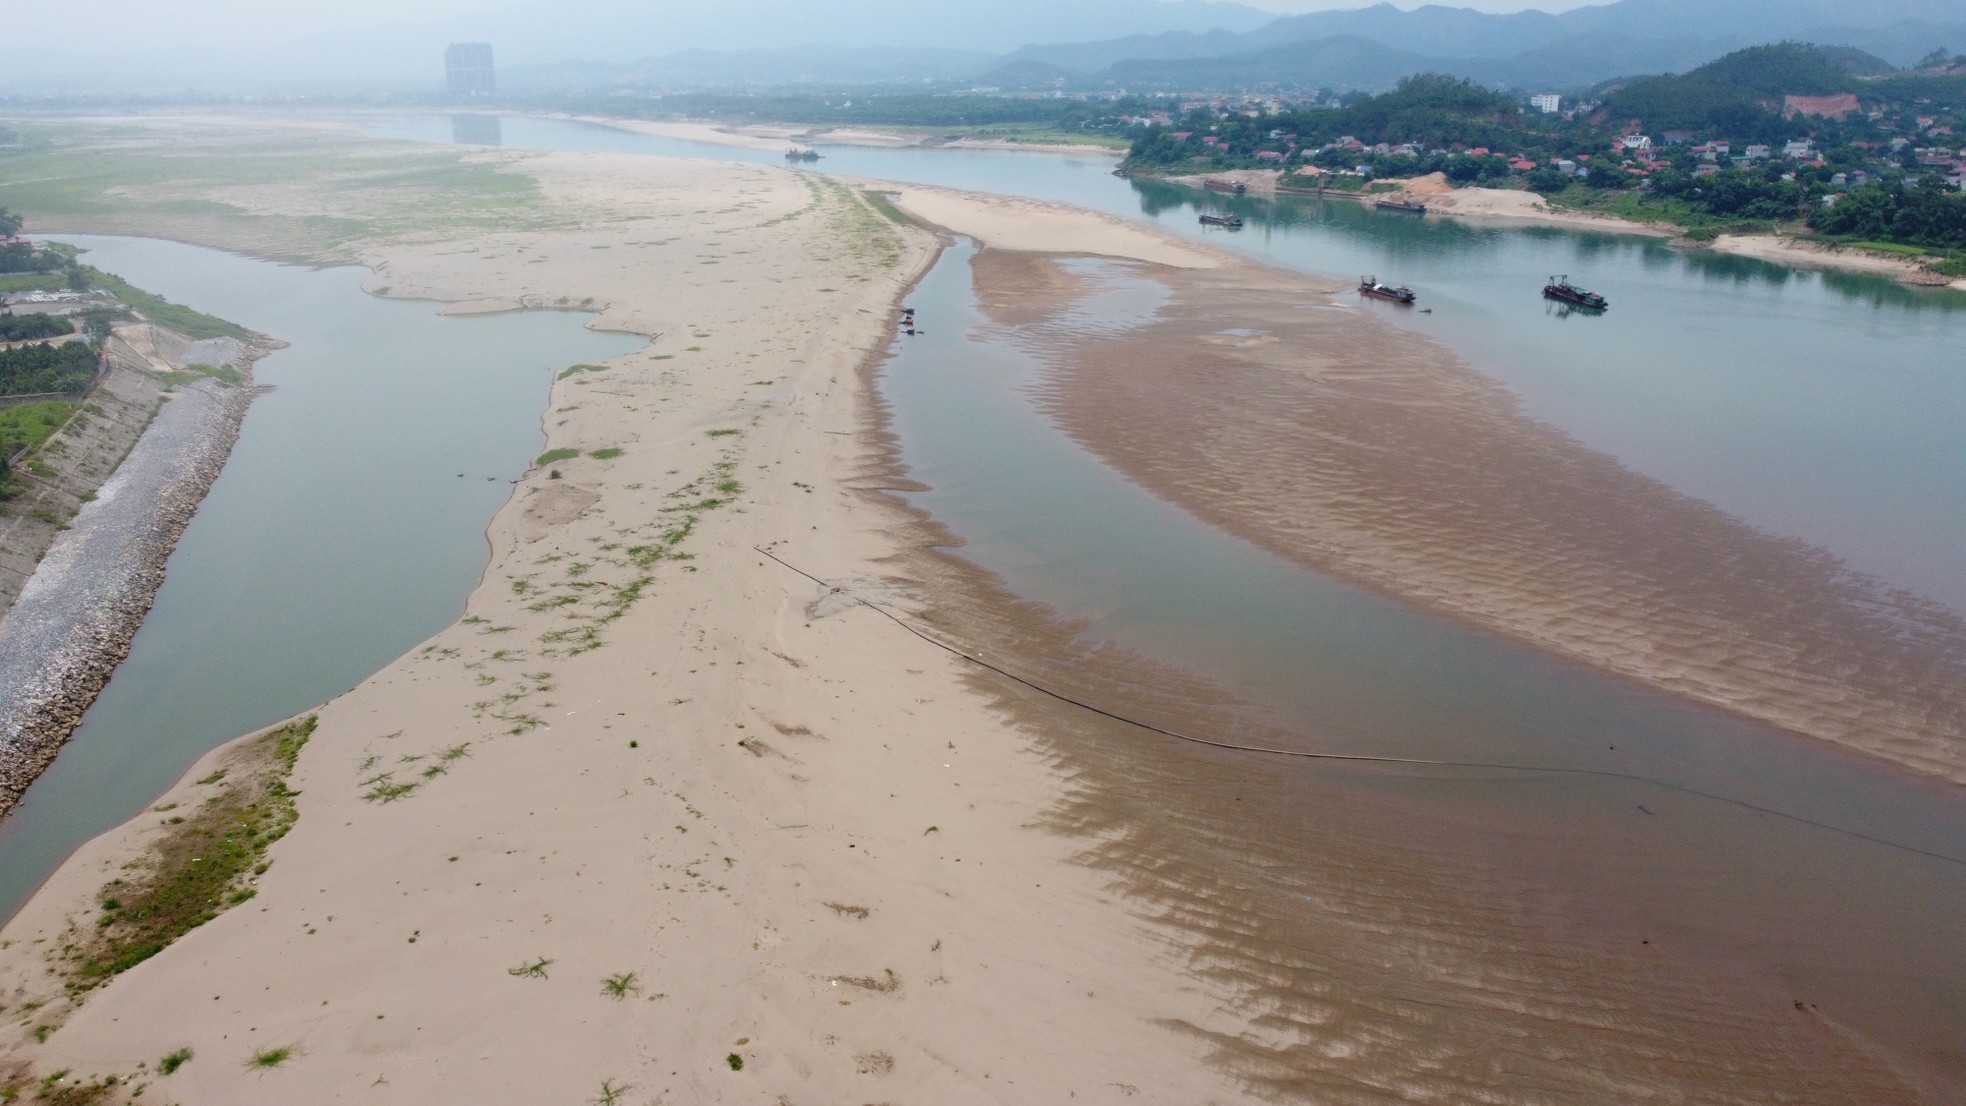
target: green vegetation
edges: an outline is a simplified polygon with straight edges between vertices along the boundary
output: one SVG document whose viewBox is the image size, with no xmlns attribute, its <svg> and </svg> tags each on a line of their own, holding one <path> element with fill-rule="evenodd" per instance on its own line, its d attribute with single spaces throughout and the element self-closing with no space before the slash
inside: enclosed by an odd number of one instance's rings
<svg viewBox="0 0 1966 1106">
<path fill-rule="evenodd" d="M 50 401 L 0 408 L 0 466 L 4 466 L 4 460 L 23 449 L 37 446 L 62 425 L 77 408 L 76 402 Z"/>
<path fill-rule="evenodd" d="M 732 1071 L 741 1071 L 744 1066 L 744 1061 L 742 1056 L 736 1053 L 729 1053 L 726 1058 L 726 1062 Z"/>
<path fill-rule="evenodd" d="M 0 275 L 0 293 L 35 291 L 60 291 L 67 287 L 66 277 L 60 273 L 12 273 Z"/>
<path fill-rule="evenodd" d="M 0 159 L 0 203 L 36 219 L 57 219 L 70 229 L 113 231 L 139 226 L 185 238 L 314 258 L 343 249 L 349 243 L 435 229 L 524 228 L 563 225 L 572 217 L 543 198 L 532 176 L 484 162 L 467 150 L 421 150 L 353 137 L 319 135 L 306 137 L 221 126 L 185 130 L 61 120 L 22 125 L 26 149 Z M 273 183 L 305 189 L 304 214 L 282 213 L 226 199 Z"/>
<path fill-rule="evenodd" d="M 57 345 L 42 343 L 0 350 L 0 396 L 79 392 L 86 388 L 97 372 L 97 351 L 92 345 L 82 342 L 68 342 Z"/>
<path fill-rule="evenodd" d="M 1682 129 L 1723 132 L 1740 141 L 1779 142 L 1808 131 L 1808 122 L 1785 121 L 1765 106 L 1771 102 L 1778 106 L 1785 95 L 1819 96 L 1870 89 L 1859 77 L 1891 71 L 1890 64 L 1857 50 L 1790 43 L 1745 48 L 1681 75 L 1667 75 L 1635 81 L 1607 96 L 1603 109 L 1614 122 L 1640 118 L 1650 130 Z"/>
<path fill-rule="evenodd" d="M 606 447 L 590 451 L 587 456 L 600 460 L 610 460 L 622 456 L 624 451 L 617 447 Z"/>
<path fill-rule="evenodd" d="M 1832 206 L 1815 211 L 1808 222 L 1819 233 L 1860 241 L 1871 248 L 1893 244 L 1944 249 L 1966 250 L 1966 194 L 1947 191 L 1939 178 L 1929 177 L 1909 187 L 1904 181 L 1867 184 L 1845 194 Z"/>
<path fill-rule="evenodd" d="M 194 383 L 202 379 L 214 379 L 229 385 L 236 386 L 244 382 L 244 375 L 237 369 L 228 365 L 217 366 L 201 364 L 192 364 L 181 370 L 158 374 L 160 379 L 166 384 L 174 387 Z"/>
<path fill-rule="evenodd" d="M 288 1045 L 263 1050 L 252 1055 L 246 1064 L 249 1068 L 263 1071 L 279 1067 L 296 1055 L 298 1051 L 296 1046 Z"/>
<path fill-rule="evenodd" d="M 534 462 L 535 466 L 544 466 L 581 456 L 581 450 L 563 447 L 550 450 L 539 455 Z"/>
<path fill-rule="evenodd" d="M 602 995 L 616 1001 L 621 1001 L 633 994 L 640 992 L 637 973 L 625 972 L 607 977 L 602 984 Z"/>
<path fill-rule="evenodd" d="M 564 370 L 557 375 L 556 380 L 564 380 L 582 373 L 597 373 L 606 371 L 606 366 L 582 363 L 574 365 Z"/>
<path fill-rule="evenodd" d="M 35 313 L 24 315 L 0 315 L 0 342 L 25 341 L 64 336 L 74 333 L 76 328 L 72 322 L 62 316 Z"/>
<path fill-rule="evenodd" d="M 904 226 L 922 226 L 920 222 L 897 207 L 888 194 L 867 189 L 862 194 L 866 201 L 878 212 L 892 222 Z"/>
<path fill-rule="evenodd" d="M 542 957 L 508 969 L 508 975 L 516 977 L 544 979 L 548 978 L 547 969 L 554 961 L 550 958 Z"/>
<path fill-rule="evenodd" d="M 194 1054 L 192 1049 L 188 1047 L 183 1047 L 167 1054 L 159 1060 L 158 1069 L 159 1073 L 167 1076 L 173 1074 L 186 1063 L 192 1059 Z"/>
<path fill-rule="evenodd" d="M 67 950 L 69 972 L 76 988 L 92 988 L 158 953 L 178 938 L 252 896 L 251 878 L 264 870 L 266 850 L 290 829 L 296 817 L 294 794 L 286 785 L 300 751 L 316 728 L 316 717 L 310 716 L 260 735 L 241 750 L 252 766 L 212 785 L 220 788 L 156 844 L 151 855 L 102 888 L 96 931 Z"/>
<path fill-rule="evenodd" d="M 252 337 L 252 332 L 235 324 L 171 302 L 161 297 L 137 288 L 120 278 L 88 267 L 92 286 L 107 292 L 151 321 L 194 339 L 229 337 L 244 340 Z"/>
<path fill-rule="evenodd" d="M 1315 150 L 1348 137 L 1364 146 L 1409 144 L 1429 152 L 1419 157 L 1407 157 L 1395 168 L 1409 174 L 1440 171 L 1462 184 L 1508 176 L 1508 159 L 1489 153 L 1506 149 L 1541 156 L 1570 156 L 1603 147 L 1603 140 L 1588 124 L 1545 115 L 1525 116 L 1515 99 L 1450 76 L 1424 75 L 1403 79 L 1395 90 L 1334 109 L 1293 110 L 1272 115 L 1219 117 L 1207 110 L 1193 112 L 1177 124 L 1151 126 L 1134 142 L 1126 163 L 1132 167 L 1215 169 L 1282 165 L 1297 150 Z M 1347 170 L 1370 159 L 1356 148 L 1324 149 L 1314 163 Z"/>
</svg>

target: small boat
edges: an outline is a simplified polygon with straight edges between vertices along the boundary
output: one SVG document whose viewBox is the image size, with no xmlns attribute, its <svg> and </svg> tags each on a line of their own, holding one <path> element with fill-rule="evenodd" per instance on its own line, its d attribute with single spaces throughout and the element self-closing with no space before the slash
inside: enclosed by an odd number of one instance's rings
<svg viewBox="0 0 1966 1106">
<path fill-rule="evenodd" d="M 1379 298 L 1406 305 L 1414 304 L 1417 295 L 1409 288 L 1402 286 L 1396 287 L 1380 283 L 1374 276 L 1362 276 L 1358 288 L 1361 295 Z"/>
<path fill-rule="evenodd" d="M 1605 310 L 1608 306 L 1608 301 L 1600 294 L 1584 290 L 1569 283 L 1566 276 L 1553 276 L 1543 290 L 1543 295 L 1548 298 L 1594 310 Z"/>
<path fill-rule="evenodd" d="M 1202 214 L 1200 218 L 1200 223 L 1205 225 L 1218 226 L 1233 229 L 1239 229 L 1243 227 L 1243 221 L 1239 216 L 1231 215 L 1224 215 Z"/>
<path fill-rule="evenodd" d="M 1378 209 L 1399 212 L 1425 215 L 1428 209 L 1425 203 L 1394 200 L 1379 200 L 1374 204 Z"/>
<path fill-rule="evenodd" d="M 785 158 L 788 162 L 815 162 L 822 157 L 816 150 L 794 148 L 786 151 Z"/>
<path fill-rule="evenodd" d="M 1241 182 L 1214 178 L 1204 179 L 1203 187 L 1208 190 L 1239 195 L 1247 193 L 1247 185 Z"/>
</svg>

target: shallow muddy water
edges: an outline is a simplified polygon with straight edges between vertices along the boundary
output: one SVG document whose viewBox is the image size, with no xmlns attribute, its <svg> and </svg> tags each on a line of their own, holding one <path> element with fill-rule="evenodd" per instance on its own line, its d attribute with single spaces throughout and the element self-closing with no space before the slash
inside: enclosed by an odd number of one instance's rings
<svg viewBox="0 0 1966 1106">
<path fill-rule="evenodd" d="M 435 304 L 381 300 L 360 290 L 366 269 L 284 266 L 166 241 L 61 235 L 88 250 L 88 262 L 155 293 L 291 343 L 258 363 L 256 381 L 273 389 L 253 402 L 230 460 L 168 562 L 166 581 L 124 661 L 69 744 L 0 827 L 0 915 L 9 914 L 70 849 L 129 818 L 205 751 L 233 737 L 309 708 L 345 690 L 456 618 L 489 557 L 483 531 L 545 439 L 539 425 L 553 371 L 574 362 L 615 356 L 640 347 L 642 338 L 587 330 L 583 314 L 539 312 L 461 318 L 441 317 Z"/>
<path fill-rule="evenodd" d="M 1447 762 L 1409 771 L 1279 766 L 1283 772 L 1318 772 L 1323 783 L 1420 802 L 1467 838 L 1432 843 L 1502 872 L 1516 893 L 1560 903 L 1582 946 L 1616 931 L 1672 940 L 1680 956 L 1717 964 L 1822 1008 L 1878 1045 L 1948 1069 L 1946 1042 L 1966 1034 L 1966 954 L 1957 940 L 1966 910 L 1966 814 L 1955 788 L 1633 685 L 1404 607 L 1282 560 L 1203 524 L 1134 484 L 1057 431 L 1034 398 L 1047 371 L 1023 346 L 1028 337 L 983 315 L 971 285 L 968 247 L 949 251 L 911 297 L 923 333 L 897 339 L 878 380 L 909 476 L 929 486 L 905 498 L 963 539 L 959 556 L 1001 577 L 1010 591 L 1052 606 L 1085 643 L 1107 643 L 1212 680 L 1241 699 L 1249 738 L 1301 750 Z M 1105 287 L 1078 308 L 1087 325 L 1120 329 L 1145 319 L 1164 297 L 1158 286 L 1110 263 L 1075 263 Z M 1197 735 L 1236 741 L 1235 730 Z"/>
</svg>

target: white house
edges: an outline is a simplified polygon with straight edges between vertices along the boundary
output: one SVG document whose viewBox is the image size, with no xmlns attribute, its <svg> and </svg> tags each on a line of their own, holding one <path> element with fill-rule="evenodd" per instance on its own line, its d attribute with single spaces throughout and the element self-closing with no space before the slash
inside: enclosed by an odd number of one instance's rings
<svg viewBox="0 0 1966 1106">
<path fill-rule="evenodd" d="M 1649 136 L 1637 134 L 1625 135 L 1621 140 L 1623 149 L 1628 151 L 1647 150 L 1652 149 L 1652 141 Z"/>
<path fill-rule="evenodd" d="M 1554 114 L 1560 111 L 1561 99 L 1558 94 L 1548 93 L 1532 95 L 1529 99 L 1530 105 L 1545 114 Z"/>
</svg>

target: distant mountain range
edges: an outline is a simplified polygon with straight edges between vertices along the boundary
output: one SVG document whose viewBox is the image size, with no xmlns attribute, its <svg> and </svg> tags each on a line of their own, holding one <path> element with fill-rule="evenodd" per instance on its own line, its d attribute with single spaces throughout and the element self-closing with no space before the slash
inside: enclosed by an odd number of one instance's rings
<svg viewBox="0 0 1966 1106">
<path fill-rule="evenodd" d="M 491 41 L 505 90 L 610 92 L 614 90 L 951 83 L 1006 89 L 1229 91 L 1271 87 L 1379 90 L 1417 72 L 1445 72 L 1503 88 L 1582 89 L 1612 78 L 1682 71 L 1747 45 L 1790 39 L 1857 47 L 1903 66 L 1939 46 L 1966 49 L 1966 0 L 1625 0 L 1553 14 L 1534 10 L 1502 15 L 1434 4 L 1405 11 L 1389 4 L 1280 17 L 1228 0 L 725 0 L 714 4 L 661 0 L 585 0 L 577 5 L 525 0 L 489 12 L 319 35 L 248 55 L 163 51 L 147 56 L 62 55 L 58 46 L 12 49 L 0 74 L 0 91 L 152 88 L 226 90 L 250 86 L 434 88 L 441 83 L 441 50 L 452 41 Z"/>
<path fill-rule="evenodd" d="M 704 87 L 955 81 L 1004 90 L 1241 91 L 1263 89 L 1381 90 L 1416 72 L 1444 72 L 1501 88 L 1585 89 L 1618 77 L 1685 71 L 1743 46 L 1788 39 L 1857 47 L 1903 66 L 1939 46 L 1966 47 L 1966 0 L 1881 0 L 1857 6 L 1842 0 L 1621 0 L 1558 14 L 1530 11 L 1499 15 L 1435 4 L 1405 11 L 1388 4 L 1275 18 L 1252 27 L 1213 26 L 1074 42 L 1027 45 L 994 58 L 970 49 L 809 48 L 785 51 L 681 52 L 620 65 L 557 65 L 511 73 L 511 88 Z M 1202 8 L 1189 8 L 1180 17 L 1207 17 Z M 928 39 L 929 27 L 910 23 Z"/>
<path fill-rule="evenodd" d="M 1622 76 L 1683 70 L 1744 46 L 1788 39 L 1857 47 L 1904 66 L 1938 46 L 1966 46 L 1966 0 L 1880 0 L 1860 5 L 1841 0 L 1620 0 L 1557 14 L 1529 11 L 1503 15 L 1432 5 L 1404 11 L 1389 4 L 1280 18 L 1250 32 L 1176 32 L 1073 44 L 1032 45 L 1014 52 L 981 80 L 997 84 L 1061 82 L 1068 86 L 1193 91 L 1275 86 L 1381 89 L 1414 72 L 1444 72 L 1499 86 L 1577 88 Z"/>
</svg>

